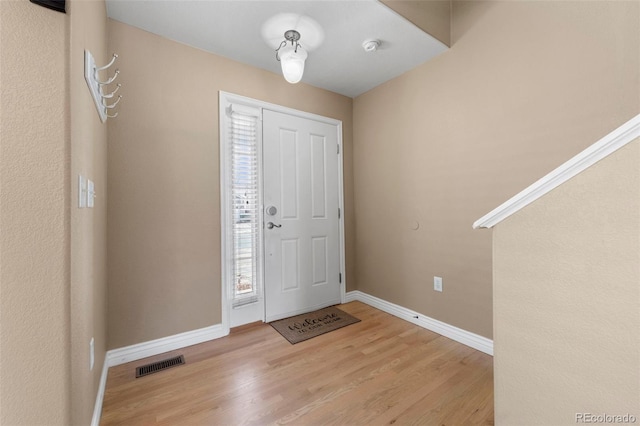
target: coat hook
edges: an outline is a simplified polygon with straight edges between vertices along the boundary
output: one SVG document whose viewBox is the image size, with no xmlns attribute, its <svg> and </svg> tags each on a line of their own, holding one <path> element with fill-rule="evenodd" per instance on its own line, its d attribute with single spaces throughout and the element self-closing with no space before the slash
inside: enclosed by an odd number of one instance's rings
<svg viewBox="0 0 640 426">
<path fill-rule="evenodd" d="M 95 81 L 100 85 L 107 85 L 112 83 L 117 77 L 119 73 L 119 70 L 115 70 L 115 74 L 110 78 L 106 81 L 101 81 L 96 78 Z"/>
<path fill-rule="evenodd" d="M 114 90 L 107 94 L 103 94 L 106 89 L 104 86 L 108 85 L 114 82 L 120 73 L 116 68 L 114 75 L 105 81 L 100 81 L 99 73 L 113 66 L 119 55 L 114 53 L 112 59 L 107 65 L 100 67 L 96 65 L 94 57 L 89 50 L 85 50 L 84 60 L 84 76 L 90 92 L 96 106 L 100 120 L 104 123 L 107 118 L 115 118 L 119 113 L 109 114 L 109 110 L 112 110 L 120 101 L 123 95 L 116 95 L 122 85 L 118 83 Z M 107 100 L 117 97 L 111 105 L 107 105 Z"/>
<path fill-rule="evenodd" d="M 104 99 L 107 99 L 112 98 L 115 94 L 120 89 L 121 85 L 122 84 L 118 83 L 116 89 L 114 91 L 107 95 L 102 95 L 103 100 Z"/>
<path fill-rule="evenodd" d="M 122 95 L 119 95 L 118 98 L 113 104 L 109 105 L 105 105 L 104 104 L 105 108 L 111 109 L 115 107 L 120 101 L 122 99 Z"/>
<path fill-rule="evenodd" d="M 114 53 L 113 56 L 112 60 L 106 65 L 102 67 L 96 67 L 95 70 L 96 73 L 100 71 L 104 70 L 112 66 L 118 57 L 118 55 Z"/>
</svg>

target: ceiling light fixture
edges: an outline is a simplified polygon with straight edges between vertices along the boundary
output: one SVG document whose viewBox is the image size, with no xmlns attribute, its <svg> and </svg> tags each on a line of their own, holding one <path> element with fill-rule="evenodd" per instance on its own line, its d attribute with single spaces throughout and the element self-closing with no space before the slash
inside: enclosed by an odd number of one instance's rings
<svg viewBox="0 0 640 426">
<path fill-rule="evenodd" d="M 285 40 L 282 41 L 276 52 L 276 59 L 281 62 L 282 73 L 287 82 L 294 84 L 299 82 L 303 76 L 305 61 L 308 55 L 306 51 L 302 48 L 298 42 L 301 37 L 299 32 L 295 30 L 289 30 L 284 33 Z"/>
</svg>

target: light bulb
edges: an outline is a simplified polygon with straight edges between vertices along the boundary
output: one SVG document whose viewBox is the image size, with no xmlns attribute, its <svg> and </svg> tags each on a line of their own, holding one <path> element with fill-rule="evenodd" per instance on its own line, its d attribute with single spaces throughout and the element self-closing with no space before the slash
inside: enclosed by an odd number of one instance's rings
<svg viewBox="0 0 640 426">
<path fill-rule="evenodd" d="M 298 83 L 303 77 L 305 61 L 308 55 L 306 51 L 300 46 L 296 47 L 292 45 L 288 44 L 279 49 L 279 54 L 283 75 L 286 81 L 293 84 Z"/>
</svg>

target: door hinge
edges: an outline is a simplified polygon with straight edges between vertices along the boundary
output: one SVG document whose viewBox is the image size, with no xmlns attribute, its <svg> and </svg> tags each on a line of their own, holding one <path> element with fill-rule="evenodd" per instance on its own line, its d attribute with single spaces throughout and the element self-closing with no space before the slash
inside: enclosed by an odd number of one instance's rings
<svg viewBox="0 0 640 426">
<path fill-rule="evenodd" d="M 338 208 L 338 217 L 340 220 L 341 216 L 341 210 L 342 209 Z"/>
<path fill-rule="evenodd" d="M 340 152 L 340 146 L 341 145 L 337 144 L 337 154 L 341 153 Z"/>
<path fill-rule="evenodd" d="M 339 273 L 339 283 L 342 283 L 342 275 L 343 274 Z"/>
</svg>

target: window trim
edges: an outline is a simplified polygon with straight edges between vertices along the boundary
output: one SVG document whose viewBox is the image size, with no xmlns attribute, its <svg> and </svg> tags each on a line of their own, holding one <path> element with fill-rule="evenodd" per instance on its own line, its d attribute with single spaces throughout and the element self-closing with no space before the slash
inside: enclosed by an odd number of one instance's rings
<svg viewBox="0 0 640 426">
<path fill-rule="evenodd" d="M 221 284 L 222 289 L 221 310 L 223 314 L 222 322 L 227 324 L 226 328 L 235 326 L 245 317 L 260 319 L 264 319 L 264 290 L 262 224 L 263 224 L 262 181 L 262 109 L 240 98 L 225 96 L 220 92 L 219 116 L 220 136 L 220 190 L 221 204 L 220 208 L 221 220 Z M 234 297 L 234 255 L 232 203 L 233 185 L 231 173 L 232 169 L 232 140 L 230 132 L 231 120 L 230 112 L 236 112 L 257 117 L 256 140 L 258 188 L 257 213 L 257 224 L 258 228 L 256 258 L 256 292 L 247 300 Z"/>
</svg>

